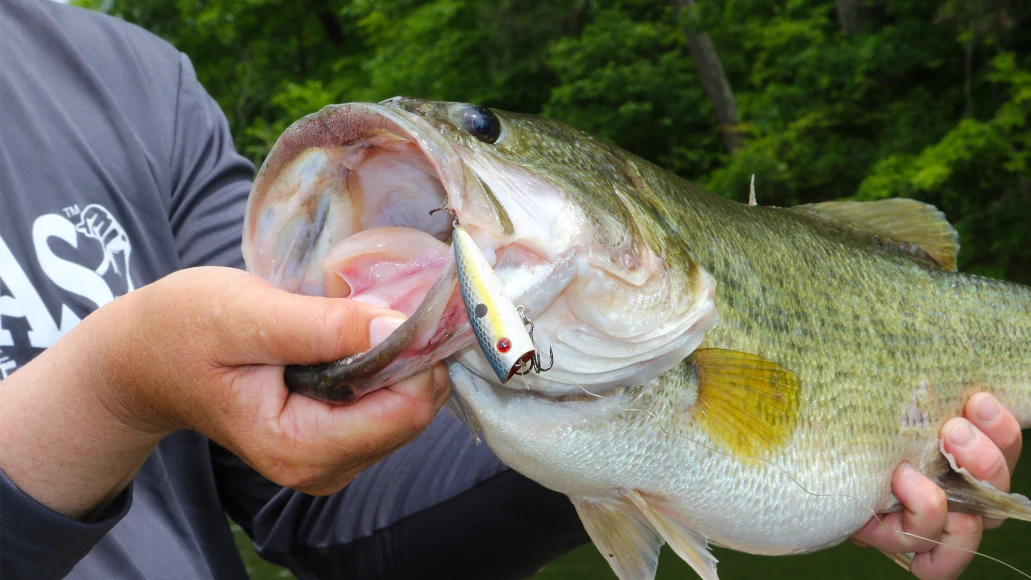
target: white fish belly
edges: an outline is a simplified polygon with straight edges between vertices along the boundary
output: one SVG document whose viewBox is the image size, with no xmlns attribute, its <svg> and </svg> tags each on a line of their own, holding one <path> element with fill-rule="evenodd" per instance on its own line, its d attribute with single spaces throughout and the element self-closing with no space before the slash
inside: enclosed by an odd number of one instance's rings
<svg viewBox="0 0 1031 580">
<path fill-rule="evenodd" d="M 712 543 L 752 554 L 779 555 L 807 552 L 843 542 L 875 514 L 894 503 L 890 490 L 891 468 L 866 469 L 887 463 L 878 457 L 854 457 L 855 461 L 833 464 L 789 449 L 810 447 L 788 444 L 787 451 L 764 462 L 733 457 L 717 449 L 700 430 L 680 425 L 671 429 L 671 422 L 651 409 L 635 409 L 623 393 L 600 399 L 586 395 L 559 403 L 536 394 L 493 386 L 460 366 L 452 365 L 452 381 L 471 419 L 495 453 L 512 468 L 551 489 L 573 497 L 617 500 L 621 490 L 636 490 L 681 516 L 681 521 Z"/>
</svg>

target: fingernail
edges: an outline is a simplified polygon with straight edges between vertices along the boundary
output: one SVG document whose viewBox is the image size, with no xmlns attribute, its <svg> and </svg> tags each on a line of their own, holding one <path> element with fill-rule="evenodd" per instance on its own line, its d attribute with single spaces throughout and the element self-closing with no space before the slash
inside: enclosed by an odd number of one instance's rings
<svg viewBox="0 0 1031 580">
<path fill-rule="evenodd" d="M 974 440 L 975 434 L 971 426 L 968 422 L 962 420 L 957 422 L 949 431 L 948 435 L 951 442 L 960 447 L 965 447 L 971 443 Z"/>
<path fill-rule="evenodd" d="M 984 396 L 978 405 L 977 410 L 978 419 L 986 423 L 990 423 L 997 419 L 1000 413 L 999 406 L 994 398 L 990 396 Z"/>
<path fill-rule="evenodd" d="M 923 476 L 914 468 L 910 465 L 907 464 L 903 470 L 902 476 L 905 481 L 914 482 L 919 481 Z"/>
<path fill-rule="evenodd" d="M 382 316 L 372 320 L 369 325 L 369 336 L 370 348 L 377 346 L 388 338 L 406 319 L 395 316 Z"/>
</svg>

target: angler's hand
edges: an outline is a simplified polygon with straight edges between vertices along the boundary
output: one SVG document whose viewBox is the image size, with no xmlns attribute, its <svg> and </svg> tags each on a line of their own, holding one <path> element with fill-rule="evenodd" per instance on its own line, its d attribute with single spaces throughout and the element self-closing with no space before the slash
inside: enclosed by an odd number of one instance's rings
<svg viewBox="0 0 1031 580">
<path fill-rule="evenodd" d="M 947 580 L 957 578 L 973 559 L 973 554 L 897 533 L 901 530 L 963 549 L 977 551 L 983 530 L 1001 526 L 1001 520 L 983 519 L 979 516 L 948 512 L 946 496 L 942 489 L 907 464 L 902 464 L 895 471 L 891 489 L 902 504 L 904 511 L 881 516 L 882 523 L 873 518 L 851 540 L 857 544 L 875 547 L 891 557 L 897 554 L 916 553 L 911 564 L 912 573 L 922 580 Z M 954 456 L 958 465 L 965 468 L 976 478 L 987 481 L 1000 490 L 1008 492 L 1010 488 L 1010 477 L 1021 451 L 1021 431 L 1015 418 L 988 393 L 980 393 L 970 398 L 964 410 L 964 417 L 951 419 L 943 426 L 942 435 L 945 449 Z"/>
<path fill-rule="evenodd" d="M 180 427 L 202 432 L 232 451 L 274 482 L 312 494 L 326 494 L 341 489 L 359 472 L 415 437 L 433 418 L 450 391 L 446 371 L 441 364 L 417 376 L 369 394 L 352 406 L 334 407 L 288 391 L 283 382 L 283 365 L 331 361 L 366 349 L 386 336 L 402 322 L 401 314 L 350 300 L 299 296 L 280 291 L 253 275 L 226 268 L 199 268 L 178 272 L 118 299 L 96 311 L 44 353 L 5 380 L 0 395 L 0 467 L 22 489 L 52 509 L 79 518 L 118 495 L 161 438 Z"/>
</svg>

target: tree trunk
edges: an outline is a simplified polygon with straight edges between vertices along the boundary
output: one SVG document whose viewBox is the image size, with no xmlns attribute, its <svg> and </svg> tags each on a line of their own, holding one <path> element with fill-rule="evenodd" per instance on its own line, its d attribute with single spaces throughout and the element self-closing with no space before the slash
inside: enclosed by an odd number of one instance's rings
<svg viewBox="0 0 1031 580">
<path fill-rule="evenodd" d="M 854 34 L 862 23 L 862 16 L 860 8 L 863 0 L 836 0 L 836 8 L 839 24 L 842 31 L 845 35 L 850 35 Z"/>
<path fill-rule="evenodd" d="M 736 127 L 739 121 L 733 92 L 713 43 L 707 34 L 697 34 L 690 25 L 685 23 L 682 28 L 692 58 L 695 63 L 706 94 L 712 105 L 728 151 L 732 153 L 742 145 L 740 137 L 736 132 Z M 694 0 L 673 0 L 673 4 L 681 18 L 682 22 L 687 21 L 683 17 L 685 12 L 694 5 Z"/>
<path fill-rule="evenodd" d="M 328 1 L 310 0 L 310 5 L 325 33 L 328 40 L 335 46 L 340 46 L 344 41 L 344 35 L 336 15 L 331 8 Z"/>
</svg>

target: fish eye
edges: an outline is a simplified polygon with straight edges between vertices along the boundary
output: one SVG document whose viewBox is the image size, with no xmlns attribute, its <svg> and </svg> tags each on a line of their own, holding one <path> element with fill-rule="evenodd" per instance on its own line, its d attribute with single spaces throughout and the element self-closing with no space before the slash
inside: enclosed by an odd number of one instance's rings
<svg viewBox="0 0 1031 580">
<path fill-rule="evenodd" d="M 494 144 L 500 136 L 501 129 L 501 125 L 499 120 L 491 110 L 483 107 L 473 105 L 465 108 L 462 112 L 462 120 L 465 130 L 482 142 Z"/>
</svg>

